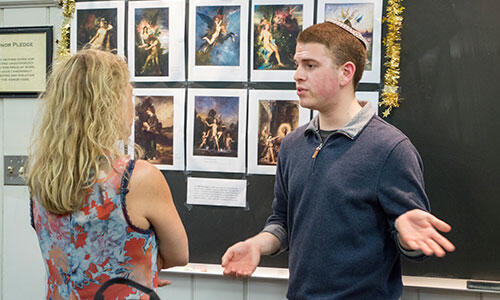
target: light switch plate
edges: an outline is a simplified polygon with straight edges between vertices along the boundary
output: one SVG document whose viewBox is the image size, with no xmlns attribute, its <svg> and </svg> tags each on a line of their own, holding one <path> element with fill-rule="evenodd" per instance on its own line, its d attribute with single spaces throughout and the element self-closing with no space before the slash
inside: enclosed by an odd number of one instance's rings
<svg viewBox="0 0 500 300">
<path fill-rule="evenodd" d="M 4 185 L 25 185 L 25 181 L 24 176 L 26 173 L 26 166 L 27 156 L 4 156 Z"/>
</svg>

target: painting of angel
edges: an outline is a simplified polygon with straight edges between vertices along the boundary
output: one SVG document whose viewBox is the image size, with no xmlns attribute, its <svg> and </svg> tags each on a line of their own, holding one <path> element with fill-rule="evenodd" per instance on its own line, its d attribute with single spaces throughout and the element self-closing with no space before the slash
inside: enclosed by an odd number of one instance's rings
<svg viewBox="0 0 500 300">
<path fill-rule="evenodd" d="M 193 155 L 210 156 L 214 156 L 237 157 L 238 151 L 238 119 L 239 97 L 195 96 L 195 113 L 194 126 L 193 149 Z"/>
<path fill-rule="evenodd" d="M 135 69 L 134 67 L 135 76 L 168 76 L 169 20 L 168 21 L 169 11 L 169 7 L 163 8 L 139 8 L 135 9 Z"/>
<path fill-rule="evenodd" d="M 240 6 L 196 6 L 196 47 L 195 64 L 199 66 L 240 66 L 240 60 Z"/>
<path fill-rule="evenodd" d="M 293 58 L 295 51 L 296 43 L 296 39 L 303 26 L 303 5 L 254 5 L 254 46 L 254 61 L 253 69 L 294 70 L 294 62 Z"/>
</svg>

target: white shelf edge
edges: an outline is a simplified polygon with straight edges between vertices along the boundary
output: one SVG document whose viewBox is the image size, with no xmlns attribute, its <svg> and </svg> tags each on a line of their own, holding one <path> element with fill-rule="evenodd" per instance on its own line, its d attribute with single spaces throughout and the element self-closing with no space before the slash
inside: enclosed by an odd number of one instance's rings
<svg viewBox="0 0 500 300">
<path fill-rule="evenodd" d="M 500 293 L 500 291 L 469 289 L 467 287 L 467 279 L 460 279 L 431 277 L 409 276 L 402 276 L 403 284 L 405 287 L 452 290 L 459 291 L 490 293 Z M 162 272 L 168 273 L 179 274 L 204 275 L 219 276 L 223 277 L 223 269 L 220 265 L 212 264 L 189 263 L 188 265 L 181 267 L 175 267 L 167 269 L 163 269 Z M 250 279 L 269 279 L 288 280 L 289 276 L 289 271 L 285 268 L 258 267 Z"/>
</svg>

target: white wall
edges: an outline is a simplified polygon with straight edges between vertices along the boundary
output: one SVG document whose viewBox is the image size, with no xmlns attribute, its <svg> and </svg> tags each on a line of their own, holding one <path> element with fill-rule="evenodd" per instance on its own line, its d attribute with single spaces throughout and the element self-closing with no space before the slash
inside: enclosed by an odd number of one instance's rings
<svg viewBox="0 0 500 300">
<path fill-rule="evenodd" d="M 25 155 L 37 101 L 32 99 L 0 99 L 0 171 L 0 224 L 2 224 L 0 232 L 0 266 L 1 270 L 0 291 L 0 299 L 8 300 L 13 299 L 43 299 L 45 291 L 45 273 L 36 237 L 29 224 L 28 193 L 26 186 L 3 186 L 3 155 Z M 169 287 L 160 288 L 158 292 L 163 299 L 190 300 L 230 299 L 253 300 L 265 300 L 284 299 L 288 280 L 280 279 L 252 279 L 244 281 L 236 281 L 212 275 L 164 273 L 160 277 L 170 279 L 173 283 Z M 61 10 L 55 5 L 55 1 L 40 0 L 36 1 L 2 0 L 0 4 L 0 26 L 23 26 L 54 25 L 54 40 L 58 38 L 62 19 Z M 404 288 L 403 300 L 487 300 L 500 299 L 500 294 L 487 294 L 439 289 L 415 288 Z"/>
</svg>

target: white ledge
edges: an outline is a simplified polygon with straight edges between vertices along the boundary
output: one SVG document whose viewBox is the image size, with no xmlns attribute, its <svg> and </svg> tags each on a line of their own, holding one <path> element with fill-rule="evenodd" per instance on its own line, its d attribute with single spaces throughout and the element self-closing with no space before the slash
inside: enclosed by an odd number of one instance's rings
<svg viewBox="0 0 500 300">
<path fill-rule="evenodd" d="M 431 277 L 408 276 L 402 276 L 403 284 L 406 287 L 434 289 L 439 289 L 461 291 L 491 293 L 500 293 L 499 291 L 472 289 L 467 289 L 467 279 L 460 279 Z M 175 267 L 167 269 L 163 269 L 161 272 L 181 274 L 202 275 L 223 276 L 223 269 L 220 265 L 210 264 L 189 263 L 188 265 L 181 267 Z M 257 279 L 271 279 L 288 280 L 289 276 L 289 270 L 285 268 L 258 267 L 251 277 Z M 488 281 L 489 282 L 500 284 L 500 282 Z"/>
<path fill-rule="evenodd" d="M 220 265 L 210 264 L 205 264 L 189 263 L 188 265 L 181 267 L 175 267 L 167 269 L 162 270 L 162 272 L 173 273 L 189 274 L 202 275 L 210 275 L 223 276 L 223 269 Z M 283 268 L 258 267 L 251 277 L 252 278 L 279 279 L 288 280 L 289 276 L 289 272 L 287 268 Z"/>
</svg>

